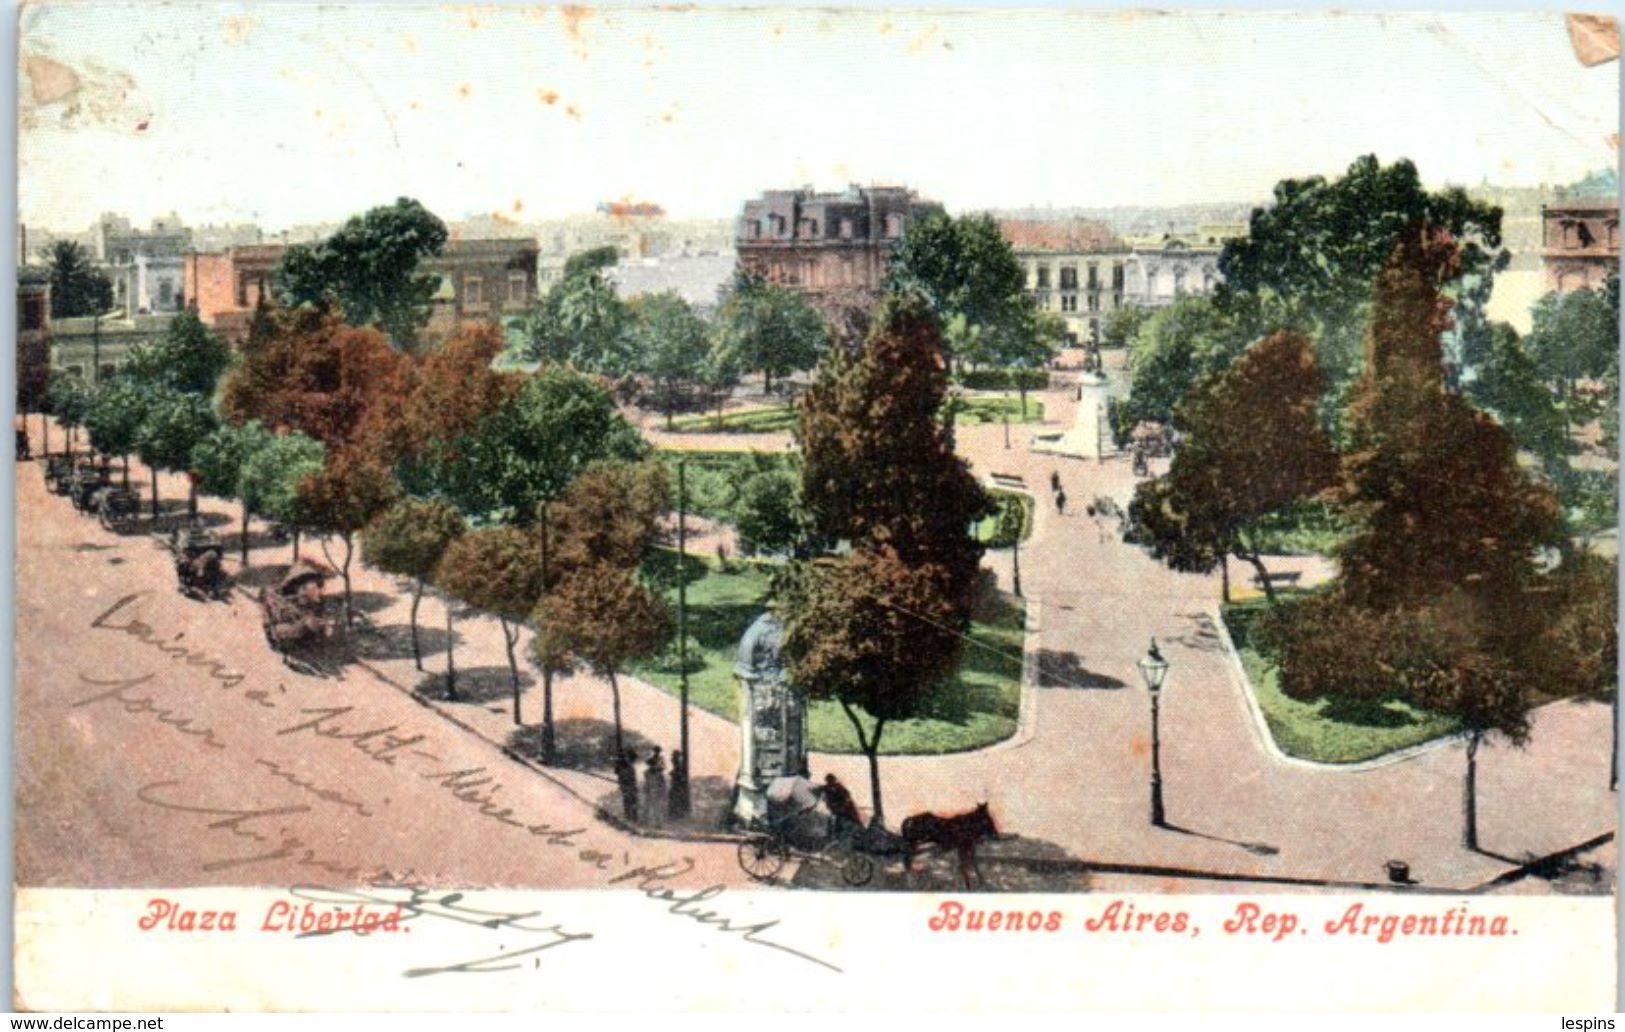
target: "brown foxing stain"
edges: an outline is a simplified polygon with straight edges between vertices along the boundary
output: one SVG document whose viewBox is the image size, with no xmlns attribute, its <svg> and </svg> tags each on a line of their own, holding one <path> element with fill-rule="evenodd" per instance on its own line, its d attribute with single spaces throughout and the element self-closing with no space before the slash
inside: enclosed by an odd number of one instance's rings
<svg viewBox="0 0 1625 1032">
<path fill-rule="evenodd" d="M 422 109 L 422 105 L 421 101 L 415 99 L 409 102 L 409 109 L 413 111 L 418 111 Z"/>
<path fill-rule="evenodd" d="M 923 52 L 940 31 L 939 26 L 931 25 L 910 43 L 907 51 L 912 55 L 917 55 Z"/>
<path fill-rule="evenodd" d="M 582 117 L 582 113 L 576 105 L 570 103 L 565 110 L 567 115 L 576 121 L 580 121 Z"/>
<path fill-rule="evenodd" d="M 595 12 L 591 8 L 573 5 L 565 5 L 560 8 L 560 12 L 566 32 L 570 38 L 579 42 L 582 41 L 581 24 L 587 19 L 595 16 Z"/>
<path fill-rule="evenodd" d="M 228 17 L 223 24 L 224 37 L 226 42 L 231 45 L 237 45 L 245 42 L 258 23 L 256 19 L 247 15 Z"/>
<path fill-rule="evenodd" d="M 24 58 L 24 71 L 29 81 L 30 94 L 34 103 L 38 105 L 47 105 L 67 100 L 80 90 L 82 83 L 80 77 L 72 68 L 51 58 L 39 55 L 30 55 Z"/>
<path fill-rule="evenodd" d="M 886 35 L 892 31 L 894 27 L 892 22 L 886 21 L 879 26 L 879 34 Z"/>
<path fill-rule="evenodd" d="M 546 106 L 551 106 L 557 103 L 559 95 L 555 90 L 543 88 L 536 91 L 539 102 Z"/>
<path fill-rule="evenodd" d="M 416 54 L 419 50 L 419 46 L 415 38 L 409 35 L 403 35 L 401 38 L 401 46 L 409 53 Z"/>
<path fill-rule="evenodd" d="M 524 206 L 523 198 L 516 198 L 513 203 L 512 208 L 513 213 L 516 215 L 522 213 Z"/>
<path fill-rule="evenodd" d="M 464 82 L 457 87 L 457 95 L 460 100 L 465 100 L 469 99 L 472 93 L 471 84 Z"/>
</svg>

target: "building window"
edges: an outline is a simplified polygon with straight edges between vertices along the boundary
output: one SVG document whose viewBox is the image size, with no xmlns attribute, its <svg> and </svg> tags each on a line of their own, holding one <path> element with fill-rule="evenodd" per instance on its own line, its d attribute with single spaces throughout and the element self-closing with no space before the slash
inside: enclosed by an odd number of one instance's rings
<svg viewBox="0 0 1625 1032">
<path fill-rule="evenodd" d="M 166 309 L 172 305 L 173 299 L 173 287 L 172 283 L 166 280 L 159 283 L 159 302 L 160 306 Z"/>
<path fill-rule="evenodd" d="M 514 303 L 523 303 L 526 299 L 526 289 L 528 277 L 523 273 L 515 272 L 509 274 L 508 283 L 508 301 Z"/>
<path fill-rule="evenodd" d="M 1112 271 L 1112 287 L 1113 291 L 1120 292 L 1124 290 L 1125 276 L 1124 266 L 1120 263 L 1114 263 Z"/>
<path fill-rule="evenodd" d="M 1061 297 L 1061 308 L 1063 312 L 1075 312 L 1077 309 L 1077 298 L 1075 294 L 1063 294 Z"/>
<path fill-rule="evenodd" d="M 482 278 L 471 276 L 464 276 L 464 304 L 468 306 L 482 305 L 484 302 Z"/>
<path fill-rule="evenodd" d="M 1075 266 L 1067 265 L 1063 265 L 1060 269 L 1060 288 L 1063 290 L 1077 290 L 1077 270 Z"/>
<path fill-rule="evenodd" d="M 1099 311 L 1099 295 L 1096 293 L 1090 293 L 1088 296 L 1088 307 L 1089 311 L 1094 312 Z"/>
<path fill-rule="evenodd" d="M 839 224 L 839 237 L 844 240 L 849 240 L 853 238 L 854 232 L 853 220 L 846 218 L 842 218 Z"/>
<path fill-rule="evenodd" d="M 1185 270 L 1181 269 L 1176 269 L 1174 273 L 1174 294 L 1179 295 L 1184 294 L 1186 275 Z"/>
<path fill-rule="evenodd" d="M 1099 289 L 1098 267 L 1091 263 L 1088 267 L 1088 290 L 1094 291 Z"/>
<path fill-rule="evenodd" d="M 754 219 L 747 222 L 748 238 L 753 240 L 761 238 L 761 225 L 759 221 Z"/>
<path fill-rule="evenodd" d="M 887 238 L 892 239 L 900 238 L 903 234 L 905 221 L 901 215 L 894 213 L 885 216 L 885 234 Z"/>
<path fill-rule="evenodd" d="M 238 308 L 245 308 L 249 307 L 248 293 L 249 279 L 248 274 L 244 273 L 238 275 L 236 293 L 236 304 Z"/>
<path fill-rule="evenodd" d="M 1050 268 L 1046 265 L 1039 265 L 1036 269 L 1036 289 L 1041 291 L 1049 289 L 1050 285 Z"/>
<path fill-rule="evenodd" d="M 1607 232 L 1608 246 L 1612 249 L 1617 249 L 1619 245 L 1619 226 L 1617 222 L 1611 222 L 1607 224 Z"/>
</svg>

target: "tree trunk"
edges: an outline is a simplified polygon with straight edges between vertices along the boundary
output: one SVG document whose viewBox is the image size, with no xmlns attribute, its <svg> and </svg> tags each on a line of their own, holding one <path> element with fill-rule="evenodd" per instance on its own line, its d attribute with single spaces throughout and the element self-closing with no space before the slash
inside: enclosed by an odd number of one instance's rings
<svg viewBox="0 0 1625 1032">
<path fill-rule="evenodd" d="M 122 481 L 124 490 L 128 490 L 130 485 L 129 472 L 129 457 L 127 454 L 122 457 Z"/>
<path fill-rule="evenodd" d="M 1469 736 L 1466 751 L 1466 768 L 1463 793 L 1463 807 L 1464 827 L 1463 844 L 1468 851 L 1479 852 L 1476 812 L 1476 755 L 1483 736 L 1483 731 L 1473 730 Z"/>
<path fill-rule="evenodd" d="M 853 709 L 844 700 L 840 700 L 841 706 L 853 727 L 861 749 L 868 760 L 870 777 L 872 810 L 870 827 L 884 827 L 884 816 L 878 760 L 878 748 L 885 721 L 881 719 L 877 721 L 872 739 L 865 734 L 861 722 Z"/>
<path fill-rule="evenodd" d="M 423 671 L 422 656 L 419 636 L 418 619 L 418 613 L 424 586 L 422 577 L 416 577 L 413 583 L 412 603 L 410 611 L 410 620 L 411 637 L 415 666 L 419 671 Z"/>
<path fill-rule="evenodd" d="M 1244 551 L 1240 549 L 1235 550 L 1238 557 L 1246 561 L 1254 567 L 1259 585 L 1263 590 L 1269 605 L 1274 606 L 1277 601 L 1274 589 L 1267 570 L 1261 560 L 1259 553 L 1255 551 Z"/>
<path fill-rule="evenodd" d="M 45 412 L 41 411 L 40 416 L 42 448 L 42 456 L 49 458 L 50 451 L 49 438 L 49 423 Z"/>
<path fill-rule="evenodd" d="M 1017 381 L 1021 407 L 1021 418 L 1023 422 L 1027 419 L 1027 389 L 1025 385 L 1025 380 L 1018 375 Z"/>
<path fill-rule="evenodd" d="M 191 523 L 196 524 L 198 517 L 198 502 L 196 481 L 189 478 L 188 507 L 189 519 Z"/>
<path fill-rule="evenodd" d="M 764 395 L 771 395 L 772 385 L 772 374 L 770 369 L 764 367 Z"/>
<path fill-rule="evenodd" d="M 151 503 L 152 515 L 155 522 L 159 517 L 160 513 L 159 508 L 159 499 L 158 472 L 157 468 L 149 465 L 149 469 L 151 476 L 152 492 Z"/>
<path fill-rule="evenodd" d="M 293 561 L 297 562 L 300 557 L 300 530 L 295 526 L 292 530 L 292 555 Z"/>
<path fill-rule="evenodd" d="M 246 568 L 249 563 L 249 531 L 250 515 L 248 502 L 244 500 L 241 505 L 241 565 Z"/>
<path fill-rule="evenodd" d="M 340 535 L 344 545 L 344 557 L 341 567 L 341 575 L 344 587 L 344 597 L 343 606 L 345 627 L 347 633 L 351 629 L 353 618 L 352 585 L 350 570 L 351 562 L 353 555 L 353 542 L 351 533 L 347 532 Z"/>
<path fill-rule="evenodd" d="M 615 756 L 624 756 L 623 732 L 622 727 L 621 702 L 618 687 L 618 682 L 615 672 L 611 671 L 608 675 L 612 691 L 612 697 L 615 744 Z"/>
<path fill-rule="evenodd" d="M 513 718 L 516 725 L 522 726 L 520 681 L 515 652 L 519 629 L 518 625 L 511 625 L 505 617 L 499 616 L 499 620 L 502 630 L 510 672 L 513 697 Z"/>
<path fill-rule="evenodd" d="M 1228 570 L 1228 553 L 1221 553 L 1221 559 L 1222 601 L 1226 604 L 1231 603 L 1231 597 L 1230 580 Z"/>
<path fill-rule="evenodd" d="M 447 638 L 447 699 L 453 701 L 457 701 L 456 684 L 456 673 L 454 655 L 453 620 L 453 600 L 449 595 L 444 598 L 446 610 L 445 614 Z"/>
</svg>

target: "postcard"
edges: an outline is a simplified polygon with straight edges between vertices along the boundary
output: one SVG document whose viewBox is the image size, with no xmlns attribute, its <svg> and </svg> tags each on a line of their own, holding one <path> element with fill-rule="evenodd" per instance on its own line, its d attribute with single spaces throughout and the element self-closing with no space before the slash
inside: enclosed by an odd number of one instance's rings
<svg viewBox="0 0 1625 1032">
<path fill-rule="evenodd" d="M 1617 986 L 1619 31 L 1613 18 L 1551 13 L 1332 13 L 120 3 L 27 3 L 19 11 L 15 535 L 15 1009 L 27 1011 L 1613 1010 Z"/>
</svg>

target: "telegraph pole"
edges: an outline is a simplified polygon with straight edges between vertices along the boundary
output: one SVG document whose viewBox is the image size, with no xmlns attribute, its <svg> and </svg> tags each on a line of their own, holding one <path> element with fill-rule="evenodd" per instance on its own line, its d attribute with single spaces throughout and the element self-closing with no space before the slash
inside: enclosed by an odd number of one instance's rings
<svg viewBox="0 0 1625 1032">
<path fill-rule="evenodd" d="M 689 679 L 687 645 L 686 568 L 686 461 L 679 458 L 677 465 L 678 493 L 678 560 L 677 569 L 678 591 L 678 653 L 680 696 L 680 736 L 681 768 L 673 773 L 673 817 L 686 817 L 689 813 L 690 802 L 688 773 L 691 760 L 689 726 Z"/>
</svg>

